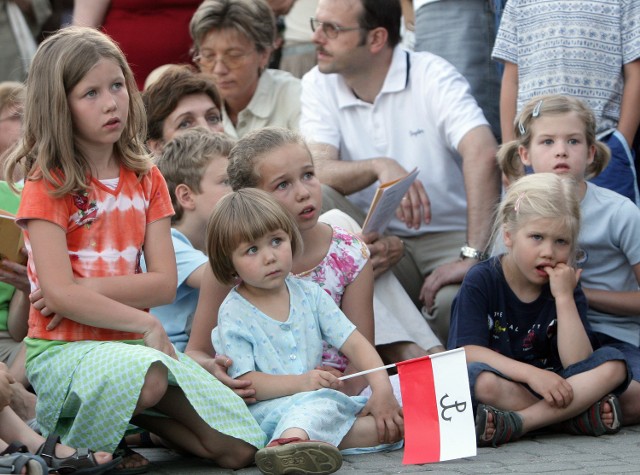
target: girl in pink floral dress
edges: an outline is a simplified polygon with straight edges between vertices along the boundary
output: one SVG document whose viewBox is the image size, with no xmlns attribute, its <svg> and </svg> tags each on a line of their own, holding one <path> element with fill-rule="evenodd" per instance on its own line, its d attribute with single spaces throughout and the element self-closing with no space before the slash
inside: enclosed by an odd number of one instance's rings
<svg viewBox="0 0 640 475">
<path fill-rule="evenodd" d="M 304 139 L 297 133 L 281 128 L 265 128 L 250 133 L 241 139 L 231 151 L 228 169 L 229 180 L 234 191 L 248 187 L 259 188 L 272 194 L 294 217 L 303 238 L 304 252 L 295 256 L 292 271 L 297 277 L 317 283 L 330 295 L 343 312 L 366 338 L 374 345 L 374 316 L 373 305 L 374 276 L 367 245 L 354 234 L 340 227 L 319 222 L 322 205 L 322 191 L 320 182 L 316 176 L 312 159 Z M 209 336 L 217 323 L 211 315 L 217 315 L 217 309 L 230 289 L 221 289 L 209 269 L 203 279 L 198 307 L 195 314 L 190 338 L 186 352 L 222 381 L 235 389 L 237 393 L 251 401 L 252 391 L 240 386 L 242 380 L 230 380 L 223 370 L 232 363 L 226 357 L 215 360 L 211 357 L 214 351 Z M 322 364 L 348 374 L 356 371 L 351 369 L 348 360 L 334 348 L 325 345 Z M 367 384 L 363 377 L 344 380 L 343 391 L 350 395 L 358 395 Z M 424 328 L 428 329 L 426 322 L 422 321 Z"/>
</svg>

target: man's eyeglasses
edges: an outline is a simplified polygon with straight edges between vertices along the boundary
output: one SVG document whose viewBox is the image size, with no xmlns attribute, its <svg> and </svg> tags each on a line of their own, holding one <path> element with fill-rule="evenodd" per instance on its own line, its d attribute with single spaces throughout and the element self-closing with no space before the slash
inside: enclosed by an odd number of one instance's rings
<svg viewBox="0 0 640 475">
<path fill-rule="evenodd" d="M 312 31 L 315 32 L 319 28 L 321 28 L 323 33 L 326 37 L 330 39 L 336 39 L 341 32 L 353 31 L 363 29 L 360 27 L 344 27 L 340 26 L 335 23 L 331 22 L 321 22 L 314 18 L 310 18 L 310 23 Z"/>
<path fill-rule="evenodd" d="M 193 56 L 193 61 L 197 64 L 208 69 L 214 69 L 217 62 L 221 62 L 229 69 L 234 69 L 239 67 L 243 64 L 245 60 L 252 52 L 231 51 L 218 56 L 214 54 L 200 52 Z"/>
</svg>

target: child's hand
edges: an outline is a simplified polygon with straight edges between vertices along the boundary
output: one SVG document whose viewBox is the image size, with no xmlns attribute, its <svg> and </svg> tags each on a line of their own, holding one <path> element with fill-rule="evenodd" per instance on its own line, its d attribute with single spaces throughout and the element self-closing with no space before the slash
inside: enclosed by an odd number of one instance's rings
<svg viewBox="0 0 640 475">
<path fill-rule="evenodd" d="M 562 377 L 551 371 L 534 368 L 537 370 L 531 372 L 531 376 L 527 382 L 528 385 L 546 401 L 550 405 L 559 408 L 565 408 L 573 401 L 573 390 L 571 385 Z"/>
<path fill-rule="evenodd" d="M 336 368 L 331 366 L 325 365 L 320 365 L 315 368 L 315 369 L 329 372 L 335 376 L 337 378 L 344 376 L 344 373 Z"/>
<path fill-rule="evenodd" d="M 29 294 L 29 299 L 34 308 L 38 310 L 44 316 L 52 316 L 53 312 L 47 308 L 44 299 L 42 290 L 39 288 Z"/>
<path fill-rule="evenodd" d="M 314 391 L 319 389 L 328 388 L 337 390 L 341 389 L 343 382 L 338 379 L 332 372 L 314 369 L 302 375 L 302 391 Z"/>
<path fill-rule="evenodd" d="M 55 329 L 65 317 L 54 313 L 46 307 L 43 296 L 42 290 L 38 288 L 28 295 L 31 303 L 33 307 L 40 311 L 41 315 L 48 317 L 52 317 L 48 323 L 46 327 L 46 331 L 51 331 Z"/>
<path fill-rule="evenodd" d="M 583 269 L 575 269 L 564 263 L 558 263 L 555 268 L 549 267 L 545 267 L 545 271 L 549 275 L 550 287 L 553 296 L 557 299 L 563 296 L 568 296 L 572 298 L 574 290 L 578 283 L 582 270 Z"/>
<path fill-rule="evenodd" d="M 251 388 L 251 381 L 231 378 L 227 373 L 227 369 L 233 364 L 231 359 L 224 355 L 217 354 L 214 359 L 211 372 L 217 379 L 235 392 L 239 396 L 243 399 L 246 404 L 252 404 L 256 402 L 255 394 L 256 392 L 254 388 Z"/>
<path fill-rule="evenodd" d="M 164 329 L 158 320 L 154 317 L 150 317 L 153 324 L 144 333 L 143 338 L 146 346 L 150 347 L 162 352 L 175 359 L 177 359 L 174 346 L 169 339 Z"/>
<path fill-rule="evenodd" d="M 378 434 L 378 439 L 380 443 L 393 443 L 398 441 L 404 437 L 404 423 L 402 410 L 391 391 L 386 391 L 382 393 L 378 391 L 374 391 L 359 416 L 365 416 L 370 414 L 374 417 Z"/>
</svg>

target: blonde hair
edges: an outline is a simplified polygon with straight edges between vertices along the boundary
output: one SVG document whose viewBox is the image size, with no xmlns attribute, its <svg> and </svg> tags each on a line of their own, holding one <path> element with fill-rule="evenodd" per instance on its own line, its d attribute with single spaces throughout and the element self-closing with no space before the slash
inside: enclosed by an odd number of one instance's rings
<svg viewBox="0 0 640 475">
<path fill-rule="evenodd" d="M 241 242 L 253 242 L 271 232 L 281 229 L 288 234 L 291 240 L 292 255 L 302 252 L 303 242 L 295 221 L 283 206 L 278 203 L 269 193 L 255 188 L 247 188 L 226 195 L 217 204 L 210 218 L 207 228 L 207 250 L 210 262 L 214 275 L 222 284 L 229 285 L 234 282 L 236 275 L 232 260 L 232 255 Z"/>
<path fill-rule="evenodd" d="M 524 175 L 524 168 L 518 152 L 519 147 L 529 148 L 532 137 L 532 128 L 538 118 L 545 116 L 555 116 L 574 112 L 584 124 L 587 145 L 597 147 L 594 159 L 586 170 L 585 179 L 590 179 L 598 175 L 606 168 L 611 154 L 609 148 L 603 143 L 596 139 L 596 119 L 591 109 L 582 101 L 574 97 L 554 94 L 535 97 L 528 102 L 517 117 L 514 126 L 514 135 L 516 139 L 502 145 L 498 150 L 497 159 L 502 171 L 510 181 L 514 180 Z"/>
<path fill-rule="evenodd" d="M 241 138 L 232 149 L 229 158 L 228 173 L 230 185 L 234 191 L 244 188 L 255 188 L 259 186 L 261 177 L 258 170 L 258 163 L 262 156 L 274 150 L 290 144 L 300 145 L 311 155 L 303 137 L 298 133 L 285 128 L 275 127 L 267 127 L 260 129 L 254 130 Z"/>
<path fill-rule="evenodd" d="M 108 36 L 92 28 L 80 27 L 69 27 L 60 30 L 41 43 L 32 61 L 27 80 L 23 139 L 8 157 L 5 176 L 12 177 L 15 167 L 22 161 L 24 176 L 31 180 L 43 179 L 52 185 L 52 196 L 60 196 L 88 189 L 91 170 L 89 161 L 75 143 L 73 123 L 67 97 L 72 90 L 101 59 L 113 60 L 122 69 L 129 97 L 128 118 L 123 132 L 114 146 L 114 153 L 125 167 L 141 175 L 146 173 L 151 167 L 151 161 L 145 149 L 146 123 L 144 108 L 132 73 L 121 50 Z"/>
<path fill-rule="evenodd" d="M 12 115 L 15 113 L 21 116 L 25 97 L 25 87 L 23 83 L 12 81 L 4 81 L 0 83 L 0 113 L 6 111 L 10 111 Z M 5 158 L 15 146 L 15 143 L 10 145 L 5 149 L 0 151 L 0 167 L 2 167 L 5 162 Z M 0 178 L 4 176 L 2 168 L 0 170 Z"/>
<path fill-rule="evenodd" d="M 0 83 L 0 112 L 6 108 L 19 106 L 24 104 L 25 96 L 25 87 L 23 83 L 12 81 L 4 81 Z"/>
<path fill-rule="evenodd" d="M 505 230 L 514 233 L 531 220 L 542 219 L 549 219 L 560 220 L 570 234 L 571 254 L 574 258 L 580 226 L 580 200 L 575 180 L 567 176 L 562 177 L 552 173 L 535 173 L 521 178 L 516 181 L 508 188 L 504 197 L 497 210 L 492 233 L 493 241 Z"/>
<path fill-rule="evenodd" d="M 178 185 L 185 184 L 196 193 L 200 193 L 202 177 L 207 167 L 215 157 L 221 157 L 227 159 L 234 143 L 233 139 L 222 134 L 216 134 L 207 129 L 200 127 L 196 127 L 176 136 L 164 146 L 161 156 L 157 160 L 156 164 L 164 177 L 168 187 L 175 214 L 172 218 L 172 223 L 179 222 L 182 218 L 184 210 L 177 199 L 175 191 Z"/>
</svg>

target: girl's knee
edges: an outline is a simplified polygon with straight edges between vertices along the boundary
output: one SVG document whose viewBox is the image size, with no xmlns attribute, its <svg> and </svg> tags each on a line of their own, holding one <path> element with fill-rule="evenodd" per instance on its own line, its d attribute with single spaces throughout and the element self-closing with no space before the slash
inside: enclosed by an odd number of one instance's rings
<svg viewBox="0 0 640 475">
<path fill-rule="evenodd" d="M 160 401 L 167 391 L 168 385 L 168 371 L 166 367 L 160 363 L 158 362 L 152 364 L 147 372 L 143 386 L 142 386 L 138 402 L 138 409 L 143 410 L 154 406 Z"/>
<path fill-rule="evenodd" d="M 222 453 L 213 454 L 212 460 L 222 468 L 237 470 L 251 465 L 254 463 L 255 455 L 257 449 L 249 444 L 238 441 L 231 450 L 227 450 Z"/>
<path fill-rule="evenodd" d="M 481 402 L 488 403 L 495 400 L 500 393 L 501 383 L 505 381 L 505 380 L 494 373 L 489 371 L 482 371 L 477 377 L 474 386 L 474 390 L 475 398 Z"/>
<path fill-rule="evenodd" d="M 614 387 L 623 382 L 627 377 L 627 370 L 626 363 L 621 360 L 610 360 L 603 363 L 598 367 L 601 373 L 603 382 L 610 382 L 615 384 Z"/>
</svg>

